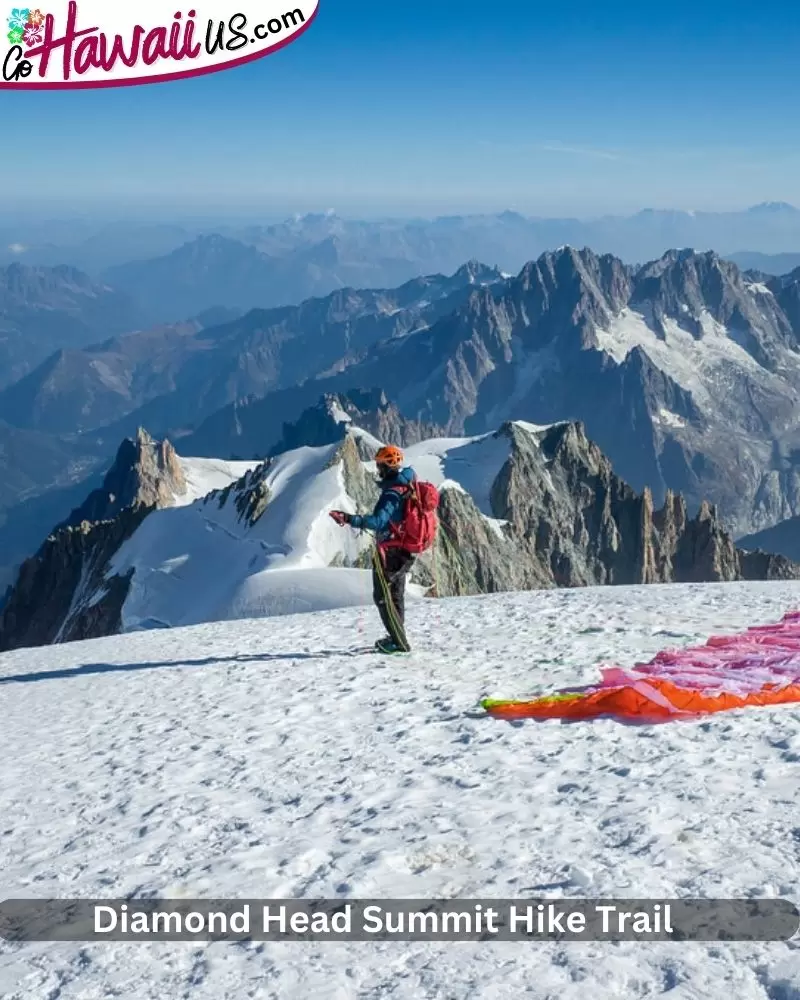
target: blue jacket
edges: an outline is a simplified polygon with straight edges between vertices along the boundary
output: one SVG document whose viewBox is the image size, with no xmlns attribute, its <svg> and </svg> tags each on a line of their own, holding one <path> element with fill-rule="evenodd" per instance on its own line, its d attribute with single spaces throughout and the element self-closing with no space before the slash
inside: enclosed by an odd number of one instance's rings
<svg viewBox="0 0 800 1000">
<path fill-rule="evenodd" d="M 371 515 L 354 515 L 350 522 L 351 526 L 358 529 L 362 528 L 375 532 L 377 541 L 384 541 L 390 537 L 389 523 L 398 523 L 402 520 L 403 508 L 406 497 L 391 488 L 400 484 L 409 485 L 415 477 L 415 471 L 409 467 L 405 467 L 396 475 L 381 481 L 380 485 L 382 493 Z"/>
</svg>

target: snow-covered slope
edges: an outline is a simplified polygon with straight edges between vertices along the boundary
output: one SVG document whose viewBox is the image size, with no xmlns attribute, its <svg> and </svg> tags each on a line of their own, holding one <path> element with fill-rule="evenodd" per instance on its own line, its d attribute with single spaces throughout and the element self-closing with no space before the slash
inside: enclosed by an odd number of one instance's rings
<svg viewBox="0 0 800 1000">
<path fill-rule="evenodd" d="M 208 495 L 211 491 L 224 489 L 244 476 L 259 464 L 257 461 L 227 461 L 216 459 L 194 458 L 177 457 L 186 483 L 186 490 L 184 494 L 174 496 L 174 504 L 179 505 L 189 504 Z"/>
<path fill-rule="evenodd" d="M 457 488 L 469 493 L 480 511 L 485 515 L 491 516 L 491 507 L 489 497 L 491 487 L 509 454 L 509 438 L 493 434 L 487 434 L 469 438 L 438 438 L 422 442 L 407 449 L 407 458 L 422 479 L 427 479 L 441 489 Z"/>
<path fill-rule="evenodd" d="M 676 320 L 666 319 L 662 321 L 663 331 L 659 336 L 643 314 L 631 309 L 624 309 L 609 325 L 609 330 L 597 330 L 598 346 L 621 364 L 636 346 L 643 349 L 658 368 L 691 394 L 696 404 L 713 416 L 721 404 L 735 405 L 736 399 L 726 399 L 726 394 L 747 378 L 764 384 L 764 391 L 776 387 L 788 392 L 788 387 L 778 375 L 773 375 L 760 366 L 746 350 L 736 342 L 735 333 L 718 323 L 706 312 L 698 319 L 704 335 L 697 337 L 681 328 Z M 787 350 L 787 359 L 794 358 Z M 798 362 L 794 359 L 795 374 Z"/>
<path fill-rule="evenodd" d="M 349 567 L 369 545 L 372 536 L 337 527 L 327 514 L 332 508 L 355 512 L 361 505 L 348 493 L 343 465 L 337 459 L 342 443 L 315 448 L 298 448 L 275 458 L 265 469 L 250 463 L 219 463 L 201 459 L 180 460 L 190 488 L 180 504 L 150 513 L 112 560 L 107 576 L 134 574 L 122 613 L 123 630 L 309 611 L 371 603 L 372 588 L 369 571 Z M 408 459 L 421 476 L 440 486 L 467 490 L 485 514 L 490 514 L 488 490 L 509 455 L 509 438 L 488 435 L 478 438 L 433 439 L 408 449 Z M 247 509 L 262 492 L 267 502 L 257 518 Z M 207 491 L 216 480 L 230 489 Z M 231 477 L 236 472 L 245 477 L 231 486 Z M 374 463 L 364 462 L 361 467 L 374 473 Z M 353 433 L 377 444 L 357 428 Z M 423 591 L 412 586 L 412 597 Z"/>
<path fill-rule="evenodd" d="M 800 714 L 794 707 L 736 712 L 689 723 L 641 728 L 615 724 L 501 723 L 473 711 L 481 696 L 520 696 L 595 679 L 601 660 L 628 665 L 669 646 L 775 619 L 798 602 L 793 584 L 731 584 L 551 591 L 412 604 L 408 623 L 418 649 L 405 659 L 348 654 L 376 626 L 374 612 L 347 610 L 130 635 L 0 655 L 0 817 L 0 897 L 186 897 L 787 897 L 797 902 Z M 7 1000 L 177 1000 L 394 998 L 628 1000 L 665 995 L 678 1000 L 795 1000 L 800 982 L 800 950 L 792 944 L 603 944 L 597 943 L 133 945 L 0 944 L 0 994 Z"/>
<path fill-rule="evenodd" d="M 372 591 L 365 571 L 327 568 L 339 557 L 356 558 L 367 539 L 339 529 L 326 514 L 336 507 L 354 509 L 345 491 L 341 465 L 331 464 L 339 446 L 331 445 L 319 448 L 301 448 L 279 456 L 266 468 L 255 469 L 230 490 L 216 491 L 185 505 L 152 512 L 122 547 L 110 564 L 109 576 L 135 571 L 123 609 L 123 629 L 128 630 L 144 626 L 189 624 L 210 620 L 258 616 L 367 603 Z M 261 488 L 267 503 L 258 518 L 243 508 Z"/>
</svg>

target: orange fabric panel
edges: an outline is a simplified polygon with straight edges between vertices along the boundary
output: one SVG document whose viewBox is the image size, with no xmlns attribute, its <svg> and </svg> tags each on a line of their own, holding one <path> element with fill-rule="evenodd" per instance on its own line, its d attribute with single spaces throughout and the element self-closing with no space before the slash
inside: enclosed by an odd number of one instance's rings
<svg viewBox="0 0 800 1000">
<path fill-rule="evenodd" d="M 666 680 L 648 677 L 645 684 L 657 691 L 669 704 L 664 705 L 631 686 L 591 690 L 574 696 L 545 697 L 529 701 L 484 701 L 484 707 L 491 716 L 508 720 L 531 718 L 589 719 L 607 715 L 630 721 L 653 722 L 713 713 L 748 706 L 765 706 L 800 702 L 800 683 L 778 688 L 767 684 L 759 691 L 741 695 L 723 692 L 711 694 L 693 689 L 682 688 Z"/>
</svg>

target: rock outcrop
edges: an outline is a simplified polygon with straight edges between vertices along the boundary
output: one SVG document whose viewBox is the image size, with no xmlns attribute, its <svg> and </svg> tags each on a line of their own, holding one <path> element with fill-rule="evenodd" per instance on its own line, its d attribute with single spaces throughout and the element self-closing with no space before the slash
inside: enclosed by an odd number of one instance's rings
<svg viewBox="0 0 800 1000">
<path fill-rule="evenodd" d="M 398 408 L 381 389 L 362 390 L 357 389 L 344 393 L 325 393 L 316 405 L 306 409 L 296 421 L 283 424 L 283 435 L 279 444 L 271 450 L 274 455 L 302 446 L 320 446 L 341 440 L 350 425 L 357 426 L 382 441 L 390 441 L 404 447 L 438 435 L 443 431 L 437 425 L 404 417 Z"/>
<path fill-rule="evenodd" d="M 174 448 L 170 442 L 154 440 L 144 428 L 139 428 L 135 437 L 124 441 L 118 450 L 114 463 L 105 477 L 101 488 L 92 492 L 83 504 L 76 508 L 59 527 L 112 519 L 127 508 L 155 508 L 169 505 L 174 499 L 186 493 L 185 477 Z"/>
<path fill-rule="evenodd" d="M 9 589 L 0 614 L 0 650 L 53 643 L 115 633 L 119 629 L 120 615 L 131 577 L 108 576 L 109 565 L 115 553 L 151 511 L 169 505 L 186 490 L 186 482 L 174 448 L 168 441 L 156 441 L 142 428 L 134 438 L 123 442 L 101 488 L 94 491 L 45 541 L 36 554 L 22 564 L 15 586 Z"/>
<path fill-rule="evenodd" d="M 106 580 L 109 563 L 123 542 L 134 532 L 151 508 L 128 508 L 113 520 L 82 523 L 61 528 L 48 538 L 36 554 L 22 564 L 16 584 L 9 592 L 0 617 L 0 651 L 114 634 L 120 630 L 120 613 L 128 591 L 130 577 L 113 576 Z"/>
<path fill-rule="evenodd" d="M 783 556 L 739 550 L 719 521 L 716 510 L 704 502 L 695 518 L 689 518 L 683 497 L 669 493 L 662 508 L 656 510 L 649 489 L 639 495 L 614 473 L 608 458 L 587 437 L 581 424 L 567 423 L 536 431 L 511 422 L 497 432 L 509 439 L 509 456 L 490 488 L 491 519 L 462 490 L 444 488 L 440 512 L 442 530 L 435 551 L 421 559 L 417 579 L 443 596 L 546 587 L 750 580 L 799 579 L 800 567 Z"/>
</svg>

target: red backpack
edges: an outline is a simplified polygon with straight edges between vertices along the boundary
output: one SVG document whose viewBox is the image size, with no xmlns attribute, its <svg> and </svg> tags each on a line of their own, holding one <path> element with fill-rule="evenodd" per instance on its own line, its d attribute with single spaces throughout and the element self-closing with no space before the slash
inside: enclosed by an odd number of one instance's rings
<svg viewBox="0 0 800 1000">
<path fill-rule="evenodd" d="M 390 487 L 394 491 L 406 496 L 403 517 L 400 522 L 391 522 L 389 528 L 391 533 L 390 538 L 380 544 L 382 548 L 396 547 L 412 553 L 420 553 L 426 551 L 433 545 L 438 527 L 438 520 L 436 512 L 440 499 L 439 490 L 430 482 L 420 482 L 415 479 L 410 485 L 406 484 Z"/>
</svg>

